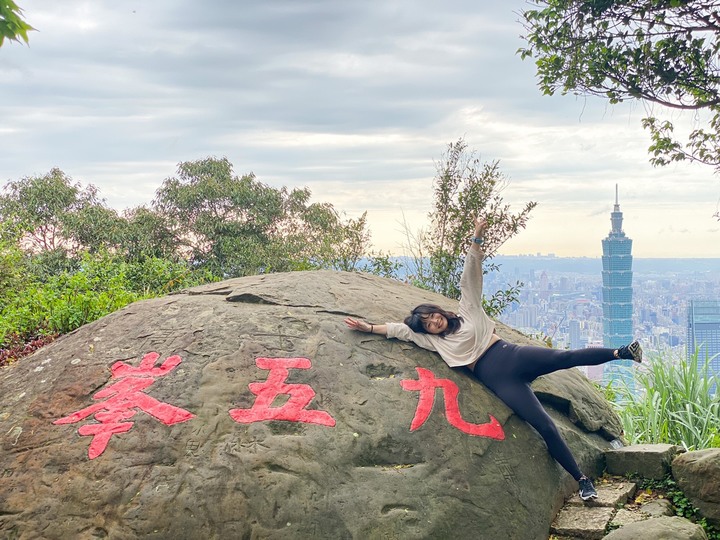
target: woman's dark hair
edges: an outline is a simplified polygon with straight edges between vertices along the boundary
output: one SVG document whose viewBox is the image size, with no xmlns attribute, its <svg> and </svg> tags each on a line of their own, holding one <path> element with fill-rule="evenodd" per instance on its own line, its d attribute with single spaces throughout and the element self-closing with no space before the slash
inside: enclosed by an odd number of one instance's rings
<svg viewBox="0 0 720 540">
<path fill-rule="evenodd" d="M 443 336 L 455 333 L 460 327 L 464 319 L 452 312 L 445 310 L 439 306 L 434 304 L 421 304 L 414 308 L 409 316 L 405 318 L 404 323 L 413 331 L 417 333 L 428 333 L 423 323 L 430 315 L 437 313 L 443 316 L 447 321 L 447 329 L 438 335 Z"/>
</svg>

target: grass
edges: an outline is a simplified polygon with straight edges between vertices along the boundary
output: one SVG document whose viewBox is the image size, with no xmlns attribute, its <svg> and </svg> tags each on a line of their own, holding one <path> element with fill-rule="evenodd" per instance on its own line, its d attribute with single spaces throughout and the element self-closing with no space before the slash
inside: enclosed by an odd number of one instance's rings
<svg viewBox="0 0 720 540">
<path fill-rule="evenodd" d="M 651 357 L 643 368 L 636 371 L 634 392 L 625 384 L 621 383 L 616 389 L 615 407 L 622 421 L 626 439 L 631 444 L 648 444 L 663 443 L 681 445 L 687 450 L 695 450 L 720 446 L 720 393 L 716 392 L 720 385 L 720 378 L 709 370 L 711 357 L 701 362 L 697 350 L 688 360 L 666 356 Z"/>
</svg>

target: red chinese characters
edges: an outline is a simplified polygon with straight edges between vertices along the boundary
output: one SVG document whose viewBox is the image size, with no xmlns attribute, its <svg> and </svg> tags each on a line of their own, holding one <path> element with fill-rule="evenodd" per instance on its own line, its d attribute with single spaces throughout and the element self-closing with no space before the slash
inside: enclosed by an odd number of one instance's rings
<svg viewBox="0 0 720 540">
<path fill-rule="evenodd" d="M 153 351 L 144 356 L 139 366 L 135 367 L 119 360 L 111 368 L 113 383 L 94 394 L 93 399 L 99 402 L 52 422 L 57 425 L 77 423 L 93 415 L 96 422 L 83 425 L 77 429 L 81 436 L 92 436 L 88 451 L 89 458 L 93 459 L 103 454 L 113 435 L 127 432 L 135 425 L 131 420 L 138 411 L 143 411 L 168 426 L 193 419 L 195 415 L 181 408 L 160 401 L 147 394 L 146 390 L 159 378 L 170 374 L 182 361 L 178 355 L 170 356 L 156 367 L 159 354 Z M 256 396 L 252 407 L 229 409 L 229 414 L 237 423 L 247 423 L 277 420 L 310 423 L 331 427 L 336 425 L 335 419 L 326 411 L 307 408 L 317 393 L 308 384 L 293 384 L 287 382 L 291 369 L 309 369 L 313 366 L 308 358 L 261 358 L 255 360 L 257 367 L 269 371 L 266 381 L 249 383 L 248 388 Z M 432 371 L 417 367 L 418 380 L 401 380 L 403 390 L 419 392 L 418 403 L 410 428 L 414 432 L 426 422 L 433 408 L 436 388 L 444 390 L 446 417 L 449 423 L 466 434 L 501 440 L 505 437 L 503 428 L 491 414 L 489 423 L 476 424 L 465 421 L 460 414 L 458 399 L 459 389 L 450 379 L 437 379 Z M 288 396 L 281 405 L 273 405 L 279 396 Z"/>
<path fill-rule="evenodd" d="M 289 374 L 289 369 L 310 369 L 311 361 L 306 358 L 256 358 L 256 364 L 260 369 L 270 370 L 266 382 L 255 382 L 248 385 L 251 392 L 257 396 L 252 407 L 248 409 L 232 409 L 228 412 L 234 420 L 240 423 L 249 423 L 261 421 L 276 420 L 311 423 L 332 427 L 336 425 L 335 419 L 325 411 L 305 409 L 316 394 L 310 386 L 303 384 L 289 384 L 285 382 Z M 288 399 L 282 406 L 272 407 L 273 401 L 280 395 L 289 395 Z"/>
<path fill-rule="evenodd" d="M 401 381 L 402 388 L 407 391 L 420 391 L 417 409 L 411 425 L 411 432 L 422 426 L 428 418 L 434 405 L 435 389 L 440 387 L 444 392 L 446 417 L 450 424 L 467 434 L 500 440 L 504 440 L 504 431 L 497 419 L 490 415 L 490 422 L 485 424 L 473 424 L 462 419 L 459 408 L 458 399 L 459 390 L 456 384 L 448 379 L 437 379 L 431 371 L 427 369 L 416 367 L 419 376 L 418 380 L 405 380 Z"/>
<path fill-rule="evenodd" d="M 133 422 L 128 422 L 140 409 L 166 425 L 171 425 L 189 420 L 194 417 L 193 413 L 158 400 L 143 392 L 154 383 L 156 378 L 167 375 L 181 363 L 181 358 L 176 355 L 168 357 L 158 368 L 154 365 L 160 355 L 154 351 L 145 355 L 137 368 L 119 360 L 111 367 L 112 379 L 118 379 L 115 383 L 99 391 L 93 396 L 94 400 L 106 399 L 53 422 L 57 425 L 76 423 L 93 415 L 98 422 L 81 426 L 77 431 L 80 435 L 93 437 L 88 452 L 89 458 L 94 459 L 104 452 L 112 435 L 127 432 L 132 428 Z"/>
</svg>

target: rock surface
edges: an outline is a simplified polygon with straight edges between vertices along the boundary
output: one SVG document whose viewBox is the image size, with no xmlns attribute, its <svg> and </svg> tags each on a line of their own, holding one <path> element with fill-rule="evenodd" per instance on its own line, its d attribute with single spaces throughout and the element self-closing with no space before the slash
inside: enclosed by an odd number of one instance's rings
<svg viewBox="0 0 720 540">
<path fill-rule="evenodd" d="M 661 516 L 671 516 L 675 515 L 674 507 L 670 501 L 666 499 L 658 499 L 642 504 L 640 508 L 640 511 L 650 516 L 656 517 Z"/>
<path fill-rule="evenodd" d="M 451 370 L 434 354 L 410 344 L 347 330 L 342 321 L 347 314 L 378 322 L 401 320 L 412 306 L 430 301 L 453 309 L 457 303 L 398 282 L 367 275 L 324 271 L 247 277 L 204 286 L 171 296 L 136 303 L 63 337 L 24 360 L 0 371 L 0 537 L 27 538 L 404 538 L 484 538 L 547 539 L 550 524 L 574 482 L 549 457 L 542 439 L 464 370 Z M 599 473 L 603 466 L 602 454 L 620 426 L 612 408 L 583 376 L 571 372 L 550 375 L 537 382 L 549 409 L 585 470 Z M 522 344 L 531 341 L 499 324 L 499 335 Z M 456 408 L 449 391 L 458 388 Z"/>
<path fill-rule="evenodd" d="M 701 526 L 679 517 L 668 517 L 662 516 L 628 524 L 604 536 L 604 540 L 707 540 L 707 536 Z"/>
<path fill-rule="evenodd" d="M 690 501 L 711 524 L 720 526 L 720 447 L 685 453 L 679 456 L 672 462 L 672 472 L 680 487 Z"/>
<path fill-rule="evenodd" d="M 624 447 L 606 452 L 606 466 L 608 474 L 624 474 L 631 473 L 645 478 L 661 480 L 671 471 L 672 463 L 675 456 L 684 451 L 681 446 L 666 444 L 638 444 Z"/>
</svg>

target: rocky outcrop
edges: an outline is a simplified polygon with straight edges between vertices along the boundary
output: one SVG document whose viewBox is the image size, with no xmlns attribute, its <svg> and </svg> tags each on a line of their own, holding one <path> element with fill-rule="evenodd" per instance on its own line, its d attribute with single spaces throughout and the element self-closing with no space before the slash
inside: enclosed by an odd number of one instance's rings
<svg viewBox="0 0 720 540">
<path fill-rule="evenodd" d="M 602 538 L 606 540 L 707 540 L 707 536 L 701 526 L 679 517 L 656 517 L 626 525 L 621 528 L 611 532 Z"/>
<path fill-rule="evenodd" d="M 342 321 L 348 315 L 379 322 L 401 320 L 412 306 L 429 300 L 452 309 L 456 304 L 438 296 L 397 282 L 366 275 L 322 271 L 255 276 L 195 288 L 176 295 L 136 303 L 61 338 L 22 361 L 0 371 L 0 537 L 27 538 L 424 538 L 428 537 L 546 539 L 551 522 L 573 482 L 548 455 L 542 439 L 464 370 L 450 370 L 436 355 L 409 344 L 347 330 Z M 537 383 L 542 398 L 585 469 L 598 474 L 604 465 L 602 453 L 620 426 L 609 404 L 579 372 L 552 374 Z M 498 332 L 510 341 L 530 341 L 501 325 Z"/>
<path fill-rule="evenodd" d="M 672 461 L 672 473 L 679 486 L 689 500 L 711 524 L 720 527 L 720 447 L 685 453 L 677 457 Z"/>
</svg>

